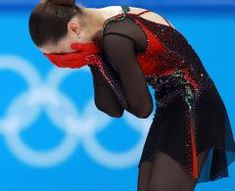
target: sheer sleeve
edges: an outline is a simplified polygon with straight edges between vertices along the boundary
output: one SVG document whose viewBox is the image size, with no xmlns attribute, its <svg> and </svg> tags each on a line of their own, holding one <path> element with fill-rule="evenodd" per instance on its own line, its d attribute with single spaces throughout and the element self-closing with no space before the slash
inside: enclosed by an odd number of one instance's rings
<svg viewBox="0 0 235 191">
<path fill-rule="evenodd" d="M 108 61 L 113 67 L 117 73 L 126 98 L 128 102 L 128 106 L 127 111 L 139 117 L 144 118 L 148 117 L 151 113 L 153 108 L 153 101 L 150 93 L 148 89 L 146 81 L 139 65 L 136 59 L 136 52 L 146 46 L 143 42 L 141 47 L 138 39 L 144 39 L 143 32 L 138 28 L 128 21 L 120 21 L 112 23 L 106 29 L 103 36 L 102 43 L 103 51 Z M 132 36 L 130 33 L 131 30 Z"/>
<path fill-rule="evenodd" d="M 94 65 L 88 65 L 90 69 L 92 76 L 93 80 L 94 94 L 94 99 L 96 107 L 101 111 L 112 117 L 121 117 L 124 111 L 124 109 L 120 104 L 117 99 L 113 91 L 109 85 L 107 83 L 98 69 L 98 67 Z"/>
</svg>

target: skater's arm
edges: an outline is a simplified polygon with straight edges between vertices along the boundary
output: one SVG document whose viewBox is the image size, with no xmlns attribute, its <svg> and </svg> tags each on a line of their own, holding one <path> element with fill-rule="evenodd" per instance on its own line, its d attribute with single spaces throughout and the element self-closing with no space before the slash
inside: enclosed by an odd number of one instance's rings
<svg viewBox="0 0 235 191">
<path fill-rule="evenodd" d="M 123 107 L 121 106 L 116 97 L 112 89 L 111 88 L 104 79 L 102 75 L 99 70 L 95 66 L 89 65 L 92 75 L 93 79 L 94 93 L 94 99 L 96 107 L 101 111 L 112 117 L 114 117 L 118 118 L 122 116 L 124 111 Z"/>
<path fill-rule="evenodd" d="M 147 118 L 151 113 L 153 109 L 153 105 L 152 98 L 147 86 L 144 76 L 138 63 L 136 59 L 135 49 L 135 45 L 133 40 L 123 35 L 111 33 L 104 35 L 103 40 L 103 50 L 105 55 L 118 74 L 119 78 L 124 91 L 125 96 L 128 102 L 128 107 L 126 110 L 131 113 L 138 117 L 143 118 Z"/>
</svg>

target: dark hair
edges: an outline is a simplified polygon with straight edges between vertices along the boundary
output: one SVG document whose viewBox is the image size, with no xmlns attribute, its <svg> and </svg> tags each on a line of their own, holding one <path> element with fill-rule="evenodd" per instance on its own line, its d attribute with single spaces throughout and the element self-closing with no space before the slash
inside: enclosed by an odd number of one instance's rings
<svg viewBox="0 0 235 191">
<path fill-rule="evenodd" d="M 82 19 L 83 11 L 83 9 L 75 4 L 75 0 L 43 0 L 42 2 L 37 5 L 31 13 L 29 20 L 29 29 L 31 37 L 34 43 L 39 47 L 47 43 L 57 44 L 57 42 L 67 34 L 67 25 L 69 21 L 72 17 L 76 15 L 80 15 Z"/>
</svg>

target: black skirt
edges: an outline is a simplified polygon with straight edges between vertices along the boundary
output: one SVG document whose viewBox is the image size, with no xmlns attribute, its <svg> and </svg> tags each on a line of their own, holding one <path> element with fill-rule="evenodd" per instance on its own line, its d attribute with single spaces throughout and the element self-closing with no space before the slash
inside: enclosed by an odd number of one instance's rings
<svg viewBox="0 0 235 191">
<path fill-rule="evenodd" d="M 197 103 L 194 113 L 196 154 L 198 155 L 208 147 L 209 151 L 199 176 L 198 182 L 206 182 L 229 176 L 228 169 L 229 165 L 235 160 L 235 145 L 229 118 L 224 104 L 215 86 L 213 84 L 212 88 L 208 88 L 203 91 Z M 157 152 L 160 151 L 167 153 L 183 167 L 185 171 L 192 175 L 192 149 L 188 149 L 193 145 L 188 144 L 189 136 L 188 131 L 188 113 L 187 106 L 182 98 L 178 97 L 171 102 L 167 107 L 159 107 L 156 104 L 156 109 L 152 123 L 150 127 L 138 166 L 139 168 L 143 161 L 152 160 Z M 157 104 L 157 97 L 156 102 Z"/>
</svg>

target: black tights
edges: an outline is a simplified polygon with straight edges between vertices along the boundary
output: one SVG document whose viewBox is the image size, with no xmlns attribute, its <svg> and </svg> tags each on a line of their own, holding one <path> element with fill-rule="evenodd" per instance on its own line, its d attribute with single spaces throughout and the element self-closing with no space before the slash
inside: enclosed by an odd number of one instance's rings
<svg viewBox="0 0 235 191">
<path fill-rule="evenodd" d="M 183 169 L 178 163 L 166 154 L 162 152 L 158 152 L 155 156 L 153 160 L 151 162 L 150 160 L 142 162 L 139 168 L 138 181 L 138 191 L 193 191 L 195 186 L 197 182 L 197 179 L 195 179 L 188 174 Z M 198 160 L 199 174 L 201 170 L 201 168 L 208 152 L 204 151 L 198 156 Z"/>
</svg>

